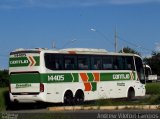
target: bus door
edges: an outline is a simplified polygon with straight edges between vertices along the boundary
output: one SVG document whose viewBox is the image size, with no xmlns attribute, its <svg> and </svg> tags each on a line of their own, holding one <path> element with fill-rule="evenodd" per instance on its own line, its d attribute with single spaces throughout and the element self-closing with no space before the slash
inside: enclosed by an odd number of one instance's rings
<svg viewBox="0 0 160 119">
<path fill-rule="evenodd" d="M 135 63 L 137 74 L 138 77 L 137 77 L 140 82 L 144 84 L 145 82 L 145 78 L 143 64 L 141 58 L 137 57 L 135 57 Z"/>
</svg>

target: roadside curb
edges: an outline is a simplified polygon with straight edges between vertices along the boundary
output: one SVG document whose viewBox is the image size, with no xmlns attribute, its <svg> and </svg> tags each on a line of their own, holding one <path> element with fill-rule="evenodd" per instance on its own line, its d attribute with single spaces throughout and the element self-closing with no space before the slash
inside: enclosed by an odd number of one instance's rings
<svg viewBox="0 0 160 119">
<path fill-rule="evenodd" d="M 69 106 L 55 107 L 48 107 L 47 109 L 50 111 L 69 111 L 84 110 L 124 110 L 132 109 L 136 110 L 134 109 L 138 110 L 142 109 L 147 110 L 158 110 L 156 109 L 160 110 L 160 105 L 126 105 L 124 106 Z"/>
</svg>

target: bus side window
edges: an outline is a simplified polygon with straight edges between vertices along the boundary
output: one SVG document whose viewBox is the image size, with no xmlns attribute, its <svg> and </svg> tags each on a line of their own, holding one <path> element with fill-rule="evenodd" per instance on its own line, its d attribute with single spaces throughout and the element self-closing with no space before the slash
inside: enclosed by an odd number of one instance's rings
<svg viewBox="0 0 160 119">
<path fill-rule="evenodd" d="M 69 60 L 65 62 L 65 69 L 70 70 L 74 69 L 74 64 Z"/>
<path fill-rule="evenodd" d="M 127 64 L 127 69 L 129 70 L 133 69 L 131 67 L 131 64 Z"/>
<path fill-rule="evenodd" d="M 102 64 L 104 70 L 112 70 L 113 68 L 113 56 L 104 56 L 102 60 L 103 60 L 103 64 L 102 62 L 103 66 Z"/>
<path fill-rule="evenodd" d="M 103 69 L 109 69 L 107 70 L 112 69 L 112 64 L 103 64 Z"/>
<path fill-rule="evenodd" d="M 47 69 L 54 70 L 58 70 L 63 68 L 59 66 L 62 65 L 61 58 L 60 60 L 60 55 L 53 54 L 49 53 L 46 53 L 44 59 L 45 57 L 45 65 Z"/>
<path fill-rule="evenodd" d="M 114 58 L 113 63 L 113 69 L 115 70 L 119 70 L 119 67 L 118 58 L 119 57 L 115 56 L 114 56 L 113 60 Z"/>
<path fill-rule="evenodd" d="M 78 65 L 79 69 L 83 69 L 83 63 L 79 63 Z"/>
<path fill-rule="evenodd" d="M 64 59 L 64 66 L 66 70 L 75 70 L 76 68 L 76 57 L 74 56 L 65 56 Z"/>
<path fill-rule="evenodd" d="M 135 70 L 134 65 L 133 57 L 129 56 L 125 58 L 125 69 L 128 70 Z"/>
<path fill-rule="evenodd" d="M 101 70 L 102 68 L 102 62 L 101 57 L 97 56 L 92 56 L 91 59 L 91 69 L 94 70 Z"/>
<path fill-rule="evenodd" d="M 85 56 L 79 56 L 78 59 L 78 69 L 81 70 L 88 70 L 89 68 L 89 63 L 90 65 L 89 61 L 89 57 Z"/>
</svg>

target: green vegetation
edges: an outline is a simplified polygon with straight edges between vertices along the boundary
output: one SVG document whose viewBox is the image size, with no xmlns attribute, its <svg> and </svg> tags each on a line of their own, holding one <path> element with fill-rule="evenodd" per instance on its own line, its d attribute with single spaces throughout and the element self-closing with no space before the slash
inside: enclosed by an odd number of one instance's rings
<svg viewBox="0 0 160 119">
<path fill-rule="evenodd" d="M 97 100 L 92 103 L 89 104 L 91 106 L 112 106 L 125 105 L 136 105 L 140 103 L 140 102 L 129 101 L 126 99 L 122 99 L 124 98 L 120 99 L 103 99 Z M 86 105 L 88 106 L 88 104 Z"/>
<path fill-rule="evenodd" d="M 144 58 L 143 60 L 146 64 L 150 65 L 150 66 L 152 69 L 153 74 L 158 74 L 156 75 L 160 76 L 160 52 L 154 52 L 156 51 L 152 52 L 152 56 L 148 58 Z"/>
<path fill-rule="evenodd" d="M 0 111 L 2 111 L 6 110 L 7 104 L 9 102 L 9 98 L 8 94 L 9 96 L 8 92 L 8 88 L 0 88 Z"/>
<path fill-rule="evenodd" d="M 7 87 L 9 84 L 9 79 L 8 70 L 3 70 L 1 71 L 0 72 L 0 87 Z"/>
<path fill-rule="evenodd" d="M 129 53 L 134 54 L 141 55 L 140 52 L 137 51 L 129 47 L 124 47 L 123 50 L 118 51 L 121 53 Z"/>
<path fill-rule="evenodd" d="M 6 109 L 7 105 L 7 104 L 9 101 L 9 93 L 8 93 L 9 79 L 8 70 L 1 70 L 0 73 L 0 111 L 4 111 Z"/>
<path fill-rule="evenodd" d="M 148 104 L 160 104 L 160 83 L 147 83 L 146 86 L 146 94 L 151 95 L 150 97 L 149 97 L 145 100 L 143 100 L 150 103 Z"/>
<path fill-rule="evenodd" d="M 160 95 L 160 83 L 147 83 L 146 86 L 146 94 L 153 95 Z"/>
<path fill-rule="evenodd" d="M 143 59 L 144 63 L 149 65 L 151 67 L 153 74 L 158 74 L 156 75 L 160 76 L 160 52 L 158 51 L 153 51 L 151 55 L 151 57 L 146 57 Z M 118 51 L 121 53 L 128 53 L 137 54 L 141 56 L 140 52 L 136 51 L 136 50 L 131 48 L 127 46 L 123 48 L 123 50 Z"/>
</svg>

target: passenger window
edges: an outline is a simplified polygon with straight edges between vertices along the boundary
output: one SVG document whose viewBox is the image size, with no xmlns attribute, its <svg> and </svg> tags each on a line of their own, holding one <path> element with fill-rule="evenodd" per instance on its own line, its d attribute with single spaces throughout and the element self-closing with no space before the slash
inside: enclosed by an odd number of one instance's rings
<svg viewBox="0 0 160 119">
<path fill-rule="evenodd" d="M 94 70 L 101 70 L 102 68 L 102 61 L 100 57 L 96 56 L 92 56 L 91 59 L 91 69 Z"/>
<path fill-rule="evenodd" d="M 85 70 L 89 69 L 89 57 L 85 56 L 79 56 L 78 59 L 78 69 L 81 70 Z"/>
<path fill-rule="evenodd" d="M 61 59 L 62 59 L 61 56 L 61 55 L 54 54 L 48 53 L 46 53 L 45 56 L 45 64 L 46 68 L 50 69 L 51 70 L 58 70 L 62 69 L 62 65 L 63 63 Z"/>
<path fill-rule="evenodd" d="M 113 57 L 111 56 L 107 56 L 103 57 L 103 69 L 106 70 L 112 70 L 113 68 Z"/>
<path fill-rule="evenodd" d="M 74 56 L 65 56 L 64 59 L 64 66 L 66 70 L 72 70 L 76 69 L 76 57 Z"/>
<path fill-rule="evenodd" d="M 129 56 L 125 58 L 125 69 L 128 70 L 135 70 L 134 65 L 133 57 Z"/>
</svg>

